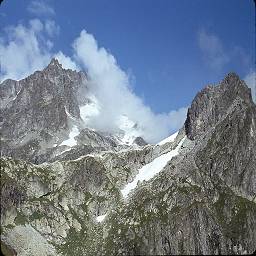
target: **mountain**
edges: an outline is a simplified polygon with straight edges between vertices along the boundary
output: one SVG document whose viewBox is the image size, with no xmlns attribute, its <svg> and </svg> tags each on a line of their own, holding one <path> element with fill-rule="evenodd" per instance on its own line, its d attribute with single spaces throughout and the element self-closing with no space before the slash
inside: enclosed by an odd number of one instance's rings
<svg viewBox="0 0 256 256">
<path fill-rule="evenodd" d="M 144 140 L 135 136 L 130 136 L 132 128 L 128 127 L 136 125 L 127 118 L 123 117 L 120 130 L 117 134 L 108 134 L 88 128 L 86 121 L 92 112 L 97 110 L 97 100 L 90 92 L 90 84 L 86 75 L 83 71 L 78 72 L 62 68 L 62 66 L 56 59 L 52 59 L 49 65 L 43 71 L 38 71 L 26 78 L 19 81 L 10 80 L 6 80 L 0 84 L 0 97 L 1 101 L 0 110 L 0 122 L 1 141 L 2 145 L 1 152 L 2 155 L 30 161 L 37 164 L 47 161 L 53 161 L 73 155 L 77 156 L 108 149 L 119 150 L 133 144 L 147 144 Z M 71 146 L 76 146 L 76 148 L 71 150 Z"/>
<path fill-rule="evenodd" d="M 19 81 L 7 80 L 0 85 L 1 109 L 1 153 L 1 244 L 4 255 L 156 255 L 213 254 L 252 254 L 256 249 L 256 107 L 252 100 L 250 88 L 235 74 L 230 72 L 217 86 L 208 86 L 196 95 L 188 111 L 184 125 L 178 132 L 155 145 L 146 144 L 143 138 L 135 138 L 136 126 L 125 115 L 119 132 L 110 134 L 94 130 L 87 126 L 85 115 L 98 108 L 97 101 L 90 93 L 90 80 L 85 73 L 65 70 L 53 59 L 47 68 Z"/>
</svg>

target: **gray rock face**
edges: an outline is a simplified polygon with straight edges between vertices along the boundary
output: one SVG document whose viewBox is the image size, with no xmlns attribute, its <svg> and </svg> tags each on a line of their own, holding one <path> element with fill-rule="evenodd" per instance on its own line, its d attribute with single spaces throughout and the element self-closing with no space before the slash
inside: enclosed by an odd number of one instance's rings
<svg viewBox="0 0 256 256">
<path fill-rule="evenodd" d="M 93 147 L 103 147 L 106 149 L 111 149 L 118 146 L 114 138 L 108 137 L 107 136 L 95 131 L 91 131 L 93 130 L 86 128 L 84 129 L 83 129 L 77 138 L 78 144 L 87 145 L 89 145 Z"/>
<path fill-rule="evenodd" d="M 0 104 L 0 108 L 1 110 L 7 108 L 12 104 L 7 104 L 12 101 L 18 93 L 19 92 L 21 88 L 21 84 L 17 81 L 9 79 L 7 79 L 1 84 L 0 89 L 0 100 L 1 98 Z"/>
<path fill-rule="evenodd" d="M 64 71 L 57 61 L 53 59 L 53 61 L 42 71 L 38 71 L 29 77 L 17 82 L 15 81 L 13 87 L 17 83 L 19 84 L 20 90 L 15 96 L 15 100 L 7 106 L 10 107 L 4 117 L 4 122 L 2 126 L 3 137 L 7 139 L 18 140 L 18 141 L 28 133 L 34 130 L 45 130 L 49 133 L 58 131 L 58 130 L 67 128 L 67 115 L 65 112 L 65 108 L 74 117 L 79 118 L 79 111 L 77 98 L 75 96 L 78 92 L 79 86 L 87 81 L 83 73 L 79 73 L 69 70 Z"/>
<path fill-rule="evenodd" d="M 213 126 L 226 115 L 228 108 L 234 103 L 235 99 L 240 99 L 248 104 L 252 101 L 250 90 L 243 81 L 241 81 L 237 75 L 233 73 L 229 73 L 225 78 L 218 86 L 208 86 L 198 93 L 193 101 L 191 106 L 188 111 L 185 126 L 187 136 L 191 139 L 195 139 L 195 137 L 200 135 L 205 132 Z"/>
<path fill-rule="evenodd" d="M 140 146 L 144 146 L 147 145 L 147 144 L 143 138 L 141 137 L 137 137 L 134 141 L 134 143 Z"/>
<path fill-rule="evenodd" d="M 23 149 L 24 154 L 23 159 L 33 160 L 32 150 L 37 149 L 37 165 L 21 160 L 5 157 L 1 159 L 1 215 L 2 239 L 6 248 L 21 255 L 42 255 L 36 248 L 36 240 L 44 255 L 154 255 L 215 254 L 244 254 L 253 253 L 256 249 L 256 109 L 246 84 L 236 75 L 231 73 L 218 86 L 209 86 L 198 93 L 188 111 L 186 122 L 174 141 L 161 145 L 137 147 L 120 146 L 116 137 L 83 128 L 77 138 L 77 145 L 70 148 L 63 146 L 52 147 L 43 136 L 43 132 L 51 134 L 50 140 L 63 141 L 64 136 L 69 130 L 70 115 L 74 118 L 73 122 L 78 125 L 79 115 L 79 106 L 87 100 L 74 96 L 80 89 L 79 81 L 87 78 L 73 71 L 64 71 L 54 59 L 44 71 L 32 75 L 26 83 L 7 80 L 1 86 L 0 96 L 4 99 L 2 108 L 7 115 L 2 124 L 4 143 L 4 154 L 8 156 L 7 152 L 8 146 L 12 156 L 20 156 L 19 149 Z M 127 198 L 123 198 L 121 192 L 125 185 L 133 180 L 141 167 L 151 163 L 155 159 L 175 149 L 182 140 L 183 142 L 178 155 L 172 158 L 158 174 L 148 181 L 140 182 Z M 45 81 L 46 87 L 40 91 L 40 95 L 46 95 L 51 108 L 46 104 L 37 112 L 45 115 L 35 120 L 36 114 L 29 115 L 36 103 L 31 95 L 35 93 L 35 85 L 35 81 Z M 17 118 L 17 123 L 11 131 L 6 130 L 7 124 L 14 120 L 14 111 L 20 107 L 22 118 Z M 48 115 L 59 115 L 55 130 L 47 123 Z M 50 88 L 57 85 L 61 88 L 52 104 Z M 140 137 L 134 142 L 139 145 L 145 144 Z M 48 113 L 52 107 L 59 109 L 54 112 Z M 28 129 L 21 128 L 22 120 Z M 11 89 L 4 90 L 8 83 Z M 104 222 L 99 220 L 106 215 Z M 12 135 L 18 142 L 13 142 Z M 70 81 L 74 82 L 71 89 Z M 22 142 L 27 137 L 27 143 Z"/>
<path fill-rule="evenodd" d="M 2 149 L 2 155 L 12 156 L 18 158 L 34 160 L 35 156 L 43 152 L 47 147 L 51 147 L 69 133 L 70 128 L 69 125 L 69 114 L 75 119 L 79 120 L 80 116 L 79 105 L 83 103 L 78 96 L 82 91 L 86 91 L 87 79 L 85 73 L 68 70 L 64 70 L 57 60 L 53 59 L 49 65 L 42 71 L 38 71 L 26 78 L 19 81 L 7 80 L 0 85 L 1 109 L 1 119 L 2 121 L 0 129 L 2 142 L 4 146 Z"/>
</svg>

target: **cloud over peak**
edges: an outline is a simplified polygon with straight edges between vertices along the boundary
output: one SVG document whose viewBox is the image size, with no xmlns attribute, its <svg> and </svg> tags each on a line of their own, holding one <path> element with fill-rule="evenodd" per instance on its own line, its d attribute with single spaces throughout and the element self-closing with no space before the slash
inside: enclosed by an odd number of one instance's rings
<svg viewBox="0 0 256 256">
<path fill-rule="evenodd" d="M 90 120 L 91 127 L 105 131 L 114 131 L 118 129 L 118 124 L 121 116 L 126 116 L 137 125 L 142 137 L 149 142 L 156 142 L 169 135 L 171 131 L 175 131 L 182 126 L 188 109 L 184 108 L 168 113 L 156 114 L 147 106 L 144 103 L 131 89 L 129 78 L 127 74 L 119 67 L 115 58 L 103 47 L 99 47 L 94 37 L 90 34 L 83 30 L 78 38 L 74 42 L 73 46 L 75 54 L 75 57 L 87 71 L 90 78 L 91 85 L 90 87 L 92 92 L 98 100 L 101 107 L 99 114 Z"/>
<path fill-rule="evenodd" d="M 41 70 L 49 64 L 50 60 L 54 54 L 52 53 L 53 39 L 59 32 L 59 26 L 52 20 L 48 19 L 44 21 L 37 19 L 31 19 L 27 25 L 21 23 L 16 26 L 10 26 L 5 29 L 6 34 L 0 37 L 0 49 L 1 63 L 0 82 L 8 78 L 19 80 L 29 75 L 37 70 Z M 61 59 L 68 68 L 77 69 L 79 68 L 72 62 L 70 58 L 66 57 L 60 52 L 55 55 L 56 57 Z"/>
<path fill-rule="evenodd" d="M 15 27 L 11 26 L 6 29 L 6 38 L 2 37 L 0 39 L 0 46 L 1 66 L 0 81 L 9 78 L 16 79 L 18 80 L 23 78 L 34 72 L 35 70 L 44 68 L 50 60 L 51 56 L 51 48 L 53 44 L 44 34 L 45 30 L 45 24 L 38 19 L 34 19 L 29 22 L 28 27 L 20 24 Z"/>
<path fill-rule="evenodd" d="M 73 56 L 66 56 L 60 51 L 56 53 L 52 52 L 53 40 L 53 33 L 58 26 L 54 23 L 51 24 L 49 29 L 49 23 L 34 19 L 29 22 L 27 26 L 20 24 L 15 27 L 10 27 L 7 31 L 7 38 L 0 38 L 0 54 L 3 60 L 0 76 L 0 81 L 9 78 L 19 80 L 29 75 L 35 71 L 40 70 L 47 66 L 52 57 L 56 57 L 63 66 L 65 68 L 76 70 L 85 69 L 89 77 L 89 83 L 90 93 L 97 99 L 99 106 L 99 112 L 88 120 L 89 127 L 102 131 L 109 132 L 115 132 L 119 130 L 120 124 L 124 117 L 128 118 L 130 122 L 136 124 L 136 136 L 140 136 L 150 143 L 155 143 L 161 140 L 177 130 L 182 126 L 186 116 L 187 108 L 182 108 L 165 113 L 158 114 L 153 112 L 149 106 L 145 105 L 142 99 L 133 93 L 129 75 L 119 67 L 114 56 L 108 52 L 105 48 L 99 47 L 97 42 L 93 35 L 82 30 L 79 36 L 73 41 Z"/>
</svg>

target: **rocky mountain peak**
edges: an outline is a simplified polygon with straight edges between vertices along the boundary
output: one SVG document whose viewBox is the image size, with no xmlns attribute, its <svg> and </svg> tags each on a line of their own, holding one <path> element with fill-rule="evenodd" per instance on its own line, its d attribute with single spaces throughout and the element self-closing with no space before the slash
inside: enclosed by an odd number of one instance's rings
<svg viewBox="0 0 256 256">
<path fill-rule="evenodd" d="M 187 118 L 185 122 L 185 127 L 187 136 L 191 139 L 194 140 L 196 136 L 206 132 L 214 126 L 227 112 L 233 105 L 234 108 L 238 101 L 241 101 L 241 104 L 253 104 L 252 100 L 251 91 L 246 85 L 244 81 L 240 79 L 238 75 L 232 72 L 227 75 L 217 86 L 207 86 L 197 94 L 192 103 L 190 108 L 188 109 Z"/>
<path fill-rule="evenodd" d="M 59 68 L 63 68 L 62 65 L 63 64 L 60 64 L 58 60 L 56 58 L 52 58 L 50 62 L 46 68 L 52 67 Z"/>
<path fill-rule="evenodd" d="M 233 82 L 231 81 L 236 81 L 240 80 L 240 77 L 234 72 L 230 72 L 225 76 L 226 77 L 222 80 L 225 81 L 228 83 Z"/>
<path fill-rule="evenodd" d="M 56 58 L 52 58 L 49 64 L 42 70 L 42 74 L 54 77 L 56 77 L 61 74 L 66 74 L 65 70 Z M 76 73 L 76 71 L 72 71 L 75 73 Z"/>
<path fill-rule="evenodd" d="M 43 144 L 42 149 L 54 143 L 61 137 L 68 133 L 72 126 L 70 123 L 71 118 L 80 119 L 79 105 L 84 102 L 78 98 L 80 94 L 86 94 L 87 89 L 86 84 L 86 75 L 82 72 L 78 72 L 64 69 L 57 59 L 53 58 L 47 67 L 41 71 L 37 71 L 29 76 L 19 81 L 9 80 L 4 81 L 0 88 L 0 97 L 1 101 L 0 108 L 2 109 L 1 116 L 3 116 L 0 127 L 3 140 L 7 143 L 4 148 L 9 152 L 13 152 L 13 145 L 20 147 L 26 145 L 32 141 L 35 141 L 39 149 Z M 26 150 L 26 155 L 29 155 L 28 150 Z M 23 151 L 19 149 L 19 152 Z M 32 151 L 35 152 L 33 148 Z"/>
<path fill-rule="evenodd" d="M 230 94 L 228 95 L 232 98 L 230 99 L 234 99 L 238 96 L 245 101 L 249 103 L 250 102 L 252 101 L 251 91 L 250 90 L 247 86 L 244 81 L 240 79 L 240 78 L 236 73 L 232 72 L 231 72 L 222 80 L 219 86 L 223 93 Z"/>
</svg>

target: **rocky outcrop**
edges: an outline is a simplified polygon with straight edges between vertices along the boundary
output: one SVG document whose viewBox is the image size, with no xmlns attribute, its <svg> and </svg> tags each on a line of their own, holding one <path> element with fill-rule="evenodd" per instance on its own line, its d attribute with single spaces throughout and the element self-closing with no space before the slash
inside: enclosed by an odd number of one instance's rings
<svg viewBox="0 0 256 256">
<path fill-rule="evenodd" d="M 43 153 L 57 143 L 61 143 L 70 132 L 72 121 L 78 122 L 80 117 L 79 105 L 83 104 L 88 99 L 80 97 L 81 92 L 86 92 L 87 88 L 87 77 L 83 72 L 79 72 L 63 69 L 56 59 L 53 59 L 49 65 L 43 71 L 38 71 L 26 78 L 19 81 L 9 80 L 4 81 L 0 86 L 1 108 L 1 128 L 0 126 L 2 148 L 1 146 L 1 154 L 7 156 L 28 160 L 36 163 L 36 157 Z"/>
<path fill-rule="evenodd" d="M 136 137 L 138 138 L 135 138 L 134 142 L 132 142 L 140 146 L 144 146 L 147 145 L 146 141 L 141 137 Z"/>
<path fill-rule="evenodd" d="M 103 147 L 107 150 L 115 148 L 118 145 L 114 137 L 104 135 L 99 132 L 97 132 L 87 128 L 86 128 L 84 129 L 83 129 L 77 138 L 78 144 L 89 145 L 93 147 Z"/>
<path fill-rule="evenodd" d="M 0 100 L 1 98 L 0 105 L 0 110 L 7 108 L 12 104 L 7 104 L 14 100 L 16 96 L 21 89 L 21 87 L 22 85 L 17 81 L 10 79 L 4 80 L 0 87 Z M 3 119 L 3 116 L 1 116 L 1 119 Z"/>
<path fill-rule="evenodd" d="M 244 81 L 240 80 L 238 76 L 234 73 L 229 73 L 225 78 L 218 86 L 208 86 L 198 93 L 192 103 L 189 109 L 187 114 L 187 118 L 185 124 L 186 133 L 189 139 L 195 139 L 196 136 L 200 136 L 203 132 L 204 133 L 213 126 L 226 115 L 228 110 L 232 104 L 236 104 L 238 100 L 244 101 L 245 104 L 249 104 L 252 100 L 250 89 L 246 85 Z"/>
</svg>

